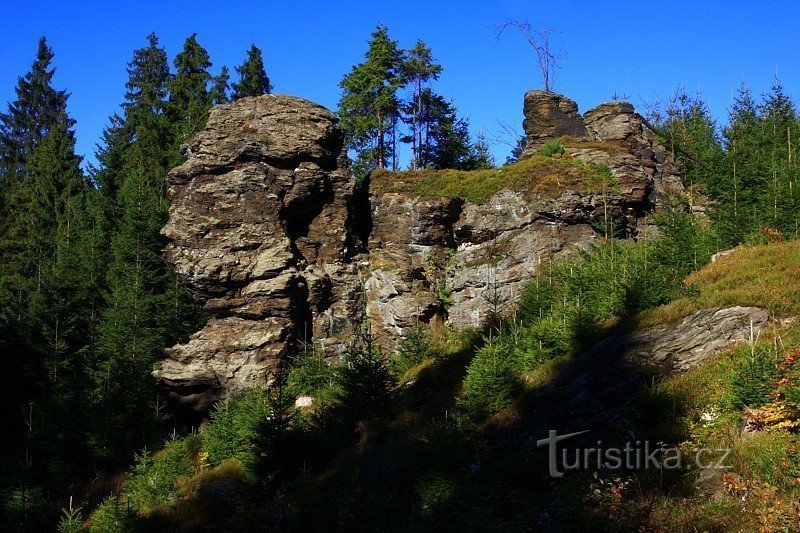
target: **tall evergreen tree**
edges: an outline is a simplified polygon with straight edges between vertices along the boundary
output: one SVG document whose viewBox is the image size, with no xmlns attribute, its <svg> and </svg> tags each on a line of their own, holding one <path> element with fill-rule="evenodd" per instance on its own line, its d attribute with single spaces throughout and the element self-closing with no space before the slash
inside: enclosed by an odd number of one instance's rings
<svg viewBox="0 0 800 533">
<path fill-rule="evenodd" d="M 100 314 L 96 347 L 91 356 L 92 399 L 98 414 L 92 438 L 94 452 L 109 459 L 124 457 L 131 447 L 145 444 L 155 426 L 157 397 L 151 374 L 153 363 L 163 356 L 163 350 L 194 326 L 197 308 L 185 291 L 177 286 L 173 272 L 161 254 L 164 244 L 160 231 L 166 221 L 169 202 L 166 196 L 166 175 L 171 165 L 176 163 L 177 144 L 181 141 L 181 134 L 197 128 L 202 109 L 207 112 L 211 100 L 207 91 L 207 53 L 190 37 L 181 55 L 176 60 L 180 75 L 171 80 L 166 55 L 155 36 L 150 34 L 147 47 L 135 51 L 128 69 L 129 77 L 123 116 L 114 120 L 106 135 L 110 143 L 102 148 L 101 168 L 98 173 L 104 194 L 114 209 L 115 218 L 110 241 L 110 262 L 107 268 L 105 305 Z M 132 430 L 140 438 L 134 443 L 123 435 Z M 170 87 L 174 93 L 168 100 Z"/>
<path fill-rule="evenodd" d="M 36 58 L 30 71 L 19 79 L 15 90 L 17 99 L 10 103 L 6 113 L 0 113 L 0 275 L 9 294 L 15 294 L 14 301 L 3 303 L 13 308 L 24 299 L 23 293 L 30 280 L 25 277 L 31 265 L 25 262 L 24 237 L 29 229 L 25 220 L 25 211 L 22 205 L 28 195 L 30 184 L 26 162 L 33 150 L 52 128 L 59 124 L 66 124 L 67 128 L 73 127 L 74 121 L 68 117 L 66 108 L 68 92 L 54 89 L 51 82 L 56 69 L 50 66 L 54 55 L 45 38 L 39 40 Z"/>
<path fill-rule="evenodd" d="M 129 65 L 123 116 L 113 118 L 111 127 L 106 131 L 107 144 L 102 148 L 98 176 L 107 205 L 112 206 L 114 219 L 110 240 L 111 260 L 107 267 L 105 304 L 100 313 L 97 346 L 91 356 L 90 371 L 93 403 L 97 412 L 92 440 L 95 453 L 107 457 L 125 453 L 131 444 L 119 437 L 121 427 L 135 427 L 139 436 L 144 436 L 152 417 L 148 417 L 148 403 L 155 399 L 149 367 L 165 346 L 166 294 L 170 287 L 171 272 L 161 255 L 163 241 L 159 231 L 166 219 L 167 206 L 165 176 L 174 156 L 175 126 L 169 122 L 168 114 L 172 109 L 167 99 L 170 77 L 166 54 L 154 34 L 149 34 L 147 46 L 135 51 Z M 184 111 L 189 111 L 192 97 L 180 100 Z M 186 68 L 181 90 L 192 80 Z"/>
<path fill-rule="evenodd" d="M 424 88 L 421 97 L 421 112 L 419 118 L 419 126 L 422 132 L 419 156 L 419 164 L 421 168 L 449 168 L 471 170 L 492 167 L 492 162 L 485 141 L 474 144 L 470 141 L 469 126 L 467 121 L 458 117 L 455 106 L 428 88 Z"/>
<path fill-rule="evenodd" d="M 419 40 L 412 49 L 408 51 L 407 56 L 403 64 L 403 75 L 407 84 L 411 86 L 411 97 L 404 110 L 408 116 L 407 121 L 411 126 L 410 135 L 404 140 L 412 142 L 412 153 L 411 168 L 416 169 L 422 167 L 420 153 L 423 141 L 424 128 L 420 123 L 421 116 L 423 111 L 423 88 L 432 80 L 437 80 L 443 69 L 440 65 L 434 62 L 431 51 L 423 41 Z"/>
<path fill-rule="evenodd" d="M 208 87 L 212 79 L 208 70 L 212 65 L 208 52 L 196 41 L 196 34 L 192 34 L 185 42 L 183 50 L 175 56 L 174 63 L 176 72 L 169 83 L 168 117 L 175 130 L 175 144 L 178 145 L 203 128 L 212 102 Z"/>
<path fill-rule="evenodd" d="M 22 457 L 36 457 L 34 461 L 25 461 L 23 485 L 31 481 L 30 476 L 50 485 L 67 482 L 81 457 L 81 445 L 85 440 L 82 425 L 73 417 L 81 409 L 75 398 L 83 388 L 84 369 L 79 355 L 85 348 L 91 335 L 85 304 L 97 287 L 91 285 L 84 253 L 86 249 L 86 195 L 90 188 L 80 168 L 81 158 L 75 154 L 74 121 L 66 113 L 67 93 L 51 86 L 54 69 L 49 66 L 54 54 L 42 37 L 33 67 L 19 82 L 17 89 L 18 98 L 1 117 L 3 196 L 10 200 L 3 212 L 0 278 L 0 306 L 4 311 L 0 317 L 0 331 L 15 360 L 9 362 L 9 372 L 16 378 L 5 387 L 11 420 L 4 420 L 3 427 L 14 442 L 10 446 L 3 442 L 3 464 L 17 464 Z M 64 456 L 64 449 L 73 449 L 74 453 Z M 17 417 L 25 406 L 24 420 Z"/>
<path fill-rule="evenodd" d="M 798 230 L 796 179 L 797 138 L 800 134 L 800 124 L 792 102 L 784 90 L 780 81 L 776 79 L 769 93 L 764 96 L 760 109 L 762 120 L 761 129 L 765 147 L 764 158 L 769 172 L 765 210 L 761 212 L 765 215 L 764 225 L 774 229 L 796 234 Z"/>
<path fill-rule="evenodd" d="M 93 340 L 94 318 L 88 310 L 99 288 L 98 271 L 102 266 L 92 255 L 95 229 L 89 198 L 91 191 L 79 165 L 81 158 L 75 154 L 75 139 L 65 122 L 52 128 L 48 134 L 30 154 L 27 164 L 31 178 L 30 199 L 26 204 L 31 232 L 26 241 L 31 248 L 36 267 L 34 286 L 30 297 L 26 320 L 33 336 L 28 340 L 38 366 L 34 371 L 41 388 L 38 409 L 41 420 L 36 429 L 38 456 L 52 465 L 47 468 L 49 476 L 65 475 L 64 483 L 69 480 L 68 470 L 75 468 L 80 460 L 86 459 L 84 415 L 77 422 L 68 415 L 81 414 L 83 407 L 81 394 L 85 387 L 85 369 L 82 356 Z M 73 450 L 69 462 L 63 459 L 64 448 Z"/>
<path fill-rule="evenodd" d="M 40 37 L 36 58 L 30 71 L 23 77 L 19 79 L 16 89 L 16 100 L 10 103 L 7 112 L 0 114 L 0 171 L 3 175 L 24 173 L 26 159 L 36 145 L 49 131 L 55 125 L 67 119 L 66 106 L 68 95 L 66 91 L 53 89 L 52 80 L 56 70 L 50 66 L 54 55 L 52 50 L 48 45 L 45 37 Z M 72 127 L 72 121 L 67 126 Z"/>
<path fill-rule="evenodd" d="M 731 244 L 742 242 L 748 234 L 756 230 L 764 193 L 769 180 L 764 163 L 760 137 L 760 119 L 756 103 L 748 89 L 741 86 L 729 112 L 729 123 L 723 130 L 723 139 L 726 150 L 726 171 L 727 179 L 721 181 L 712 188 L 712 195 L 722 203 L 715 213 L 720 226 L 720 231 L 724 239 Z"/>
<path fill-rule="evenodd" d="M 339 105 L 339 114 L 346 136 L 348 148 L 357 152 L 356 171 L 363 174 L 373 168 L 386 168 L 390 160 L 395 158 L 390 135 L 394 131 L 400 112 L 400 103 L 397 91 L 404 85 L 403 72 L 403 54 L 396 41 L 391 39 L 385 26 L 379 25 L 372 34 L 365 57 L 365 61 L 353 67 L 352 71 L 344 77 L 340 83 L 343 93 Z"/>
<path fill-rule="evenodd" d="M 236 68 L 240 78 L 239 82 L 233 84 L 233 91 L 232 100 L 237 100 L 244 97 L 254 96 L 258 96 L 271 93 L 273 87 L 270 83 L 270 80 L 266 73 L 261 50 L 253 43 L 248 51 L 248 57 L 243 64 Z"/>
<path fill-rule="evenodd" d="M 229 91 L 229 78 L 230 80 L 229 69 L 225 66 L 223 66 L 219 74 L 212 79 L 212 86 L 209 94 L 212 105 L 217 105 L 230 102 Z"/>
</svg>

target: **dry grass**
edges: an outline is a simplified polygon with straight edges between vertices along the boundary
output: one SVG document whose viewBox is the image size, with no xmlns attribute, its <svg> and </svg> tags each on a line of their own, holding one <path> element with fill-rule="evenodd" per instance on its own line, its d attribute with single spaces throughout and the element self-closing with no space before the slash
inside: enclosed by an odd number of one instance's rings
<svg viewBox="0 0 800 533">
<path fill-rule="evenodd" d="M 549 157 L 537 155 L 516 163 L 493 169 L 466 171 L 447 169 L 440 170 L 428 169 L 417 171 L 375 171 L 371 174 L 370 183 L 372 190 L 381 193 L 397 193 L 417 197 L 462 198 L 474 203 L 484 203 L 499 191 L 506 189 L 525 192 L 533 196 L 548 197 L 558 197 L 566 188 L 585 192 L 591 189 L 590 183 L 595 182 L 602 171 L 600 167 L 582 162 L 568 155 Z"/>
<path fill-rule="evenodd" d="M 800 240 L 753 246 L 740 246 L 734 252 L 690 275 L 684 283 L 697 293 L 677 300 L 666 305 L 646 311 L 640 315 L 638 325 L 642 326 L 679 320 L 698 310 L 709 308 L 741 305 L 768 308 L 777 318 L 800 314 Z"/>
<path fill-rule="evenodd" d="M 599 141 L 576 138 L 568 136 L 564 136 L 559 139 L 559 141 L 566 149 L 590 149 L 602 151 L 611 154 L 628 152 L 628 148 L 620 141 Z"/>
</svg>

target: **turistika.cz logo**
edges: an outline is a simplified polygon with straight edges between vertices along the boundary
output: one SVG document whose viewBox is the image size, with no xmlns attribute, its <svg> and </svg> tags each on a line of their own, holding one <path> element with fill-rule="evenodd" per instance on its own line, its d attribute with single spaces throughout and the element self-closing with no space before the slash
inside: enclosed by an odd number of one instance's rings
<svg viewBox="0 0 800 533">
<path fill-rule="evenodd" d="M 604 447 L 602 441 L 597 441 L 596 446 L 569 449 L 563 446 L 559 447 L 559 443 L 571 438 L 589 433 L 589 430 L 559 435 L 557 431 L 550 429 L 548 437 L 537 441 L 537 447 L 547 446 L 549 473 L 552 478 L 562 478 L 567 471 L 632 470 L 654 469 L 659 470 L 678 470 L 691 466 L 703 469 L 713 468 L 720 469 L 728 469 L 724 464 L 731 450 L 727 448 L 700 449 L 695 452 L 693 457 L 689 458 L 680 448 L 659 443 L 653 444 L 648 441 L 627 442 L 624 447 Z"/>
</svg>

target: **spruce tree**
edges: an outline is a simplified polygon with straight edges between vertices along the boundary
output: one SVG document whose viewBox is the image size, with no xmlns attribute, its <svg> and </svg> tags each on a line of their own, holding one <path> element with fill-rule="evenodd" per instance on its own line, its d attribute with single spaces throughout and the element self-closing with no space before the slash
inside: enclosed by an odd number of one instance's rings
<svg viewBox="0 0 800 533">
<path fill-rule="evenodd" d="M 764 226 L 793 235 L 798 231 L 797 199 L 794 163 L 798 154 L 797 139 L 800 134 L 800 124 L 792 102 L 784 90 L 780 81 L 776 78 L 769 93 L 764 96 L 760 109 L 762 120 L 761 130 L 765 148 L 764 158 L 769 171 L 766 204 L 763 211 L 764 217 Z"/>
<path fill-rule="evenodd" d="M 229 79 L 230 77 L 228 68 L 224 65 L 219 74 L 212 79 L 213 83 L 209 94 L 212 105 L 217 105 L 227 103 L 230 101 L 229 92 Z"/>
<path fill-rule="evenodd" d="M 176 163 L 177 144 L 181 141 L 179 133 L 198 127 L 193 121 L 199 117 L 197 104 L 206 101 L 205 113 L 209 102 L 204 82 L 207 54 L 190 38 L 180 59 L 175 59 L 182 76 L 171 81 L 166 54 L 151 33 L 146 47 L 135 51 L 128 69 L 129 77 L 123 116 L 113 121 L 106 138 L 111 142 L 102 148 L 101 168 L 98 172 L 103 192 L 115 215 L 110 242 L 110 262 L 107 268 L 105 305 L 100 314 L 96 346 L 91 355 L 92 396 L 97 413 L 92 441 L 96 453 L 109 459 L 124 456 L 132 447 L 145 445 L 156 427 L 158 399 L 151 374 L 153 364 L 163 356 L 163 350 L 195 327 L 199 312 L 185 291 L 178 287 L 172 269 L 162 256 L 164 241 L 159 231 L 166 221 L 169 203 L 166 194 L 166 175 L 171 165 Z M 135 433 L 139 440 L 132 443 L 121 430 Z M 177 93 L 168 101 L 169 87 Z"/>
<path fill-rule="evenodd" d="M 0 277 L 9 295 L 13 295 L 12 301 L 2 303 L 18 310 L 31 280 L 25 276 L 31 266 L 24 250 L 25 238 L 30 229 L 25 219 L 27 215 L 22 205 L 29 196 L 31 183 L 26 166 L 27 159 L 34 149 L 54 126 L 64 123 L 69 129 L 75 123 L 67 115 L 66 105 L 68 97 L 66 91 L 53 89 L 52 80 L 55 70 L 50 64 L 54 56 L 52 49 L 47 45 L 46 38 L 42 37 L 39 42 L 36 58 L 30 71 L 20 78 L 15 90 L 17 99 L 10 103 L 6 113 L 0 113 Z"/>
<path fill-rule="evenodd" d="M 47 44 L 46 37 L 40 37 L 36 58 L 30 71 L 19 80 L 16 89 L 16 100 L 9 104 L 7 112 L 0 114 L 0 170 L 5 178 L 10 174 L 24 174 L 26 158 L 37 144 L 50 130 L 53 126 L 66 119 L 66 104 L 68 97 L 67 91 L 54 89 L 51 82 L 56 70 L 50 66 L 54 55 L 52 50 Z M 67 126 L 72 127 L 72 121 Z"/>
<path fill-rule="evenodd" d="M 339 105 L 339 114 L 342 126 L 346 133 L 347 147 L 357 153 L 355 169 L 357 174 L 362 175 L 374 168 L 385 169 L 395 157 L 390 135 L 396 126 L 400 113 L 400 103 L 397 91 L 404 85 L 403 72 L 403 54 L 396 41 L 391 39 L 385 26 L 379 25 L 372 34 L 365 57 L 365 61 L 353 67 L 350 73 L 345 76 L 340 83 L 343 93 Z"/>
<path fill-rule="evenodd" d="M 101 264 L 91 261 L 92 232 L 93 224 L 88 197 L 91 190 L 80 168 L 81 158 L 75 154 L 75 140 L 65 122 L 52 129 L 30 154 L 27 165 L 33 181 L 30 200 L 28 204 L 31 233 L 27 241 L 33 247 L 36 264 L 35 284 L 30 298 L 26 320 L 34 335 L 29 342 L 38 365 L 36 372 L 41 388 L 39 410 L 41 422 L 36 428 L 38 456 L 52 464 L 46 468 L 50 476 L 66 476 L 61 481 L 69 481 L 69 474 L 79 461 L 86 459 L 84 416 L 74 416 L 83 413 L 82 393 L 85 388 L 85 369 L 83 355 L 92 341 L 93 326 L 91 313 L 87 312 L 98 289 L 97 271 Z M 63 449 L 73 450 L 67 462 L 63 456 Z"/>
<path fill-rule="evenodd" d="M 175 129 L 176 146 L 203 128 L 212 102 L 208 87 L 212 79 L 208 69 L 212 66 L 208 52 L 196 41 L 196 34 L 192 34 L 185 42 L 183 50 L 175 57 L 174 62 L 176 72 L 169 83 L 168 117 Z"/>
<path fill-rule="evenodd" d="M 236 69 L 240 77 L 239 83 L 233 83 L 233 91 L 232 100 L 237 100 L 244 97 L 254 96 L 258 96 L 271 93 L 272 89 L 269 78 L 266 73 L 262 57 L 262 52 L 254 43 L 248 51 L 248 56 L 244 63 Z"/>
<path fill-rule="evenodd" d="M 422 104 L 419 123 L 424 132 L 420 146 L 419 161 L 421 168 L 452 168 L 470 170 L 478 167 L 476 154 L 473 146 L 470 141 L 468 121 L 457 117 L 457 113 L 453 104 L 431 90 L 427 88 L 423 90 L 421 100 Z"/>
<path fill-rule="evenodd" d="M 423 142 L 424 128 L 420 122 L 423 111 L 423 87 L 432 80 L 437 80 L 443 69 L 440 65 L 434 62 L 431 51 L 423 41 L 419 40 L 412 49 L 408 51 L 407 56 L 403 64 L 403 75 L 407 84 L 411 86 L 412 93 L 409 101 L 404 108 L 408 117 L 405 121 L 412 125 L 410 135 L 404 140 L 412 142 L 412 155 L 411 168 L 416 169 L 422 167 L 420 153 Z"/>
<path fill-rule="evenodd" d="M 743 241 L 746 236 L 756 231 L 759 225 L 760 211 L 769 178 L 761 147 L 761 123 L 756 103 L 748 89 L 741 86 L 729 112 L 729 123 L 723 130 L 723 139 L 726 150 L 726 173 L 728 178 L 712 186 L 711 193 L 721 204 L 714 214 L 723 238 L 729 244 L 736 244 Z"/>
</svg>

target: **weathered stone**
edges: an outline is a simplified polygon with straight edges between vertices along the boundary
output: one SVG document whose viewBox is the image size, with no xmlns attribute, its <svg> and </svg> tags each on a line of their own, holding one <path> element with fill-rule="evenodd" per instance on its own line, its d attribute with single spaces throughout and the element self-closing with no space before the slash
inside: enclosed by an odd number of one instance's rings
<svg viewBox="0 0 800 533">
<path fill-rule="evenodd" d="M 523 128 L 527 137 L 527 151 L 534 151 L 548 140 L 556 139 L 563 136 L 582 137 L 587 136 L 587 130 L 576 103 L 565 96 L 556 93 L 538 90 L 526 92 L 524 99 L 524 115 Z"/>
<path fill-rule="evenodd" d="M 627 334 L 608 337 L 587 352 L 586 357 L 595 357 L 601 354 L 619 354 L 632 363 L 664 373 L 688 370 L 697 366 L 716 352 L 733 344 L 739 343 L 751 338 L 755 338 L 769 318 L 769 311 L 761 308 L 736 306 L 728 308 L 716 308 L 697 311 L 676 324 L 646 328 Z"/>
<path fill-rule="evenodd" d="M 169 174 L 170 216 L 163 232 L 169 241 L 165 253 L 174 266 L 181 283 L 188 287 L 214 317 L 186 343 L 170 348 L 154 374 L 170 391 L 175 402 L 202 410 L 225 394 L 268 383 L 272 373 L 306 340 L 330 357 L 341 355 L 364 310 L 380 343 L 388 349 L 417 325 L 442 321 L 458 328 L 482 326 L 492 314 L 506 312 L 543 263 L 588 247 L 599 237 L 596 229 L 609 217 L 626 221 L 631 235 L 658 198 L 653 193 L 673 178 L 680 184 L 661 147 L 629 104 L 604 104 L 580 117 L 575 102 L 554 93 L 532 91 L 524 97 L 529 152 L 546 140 L 569 136 L 573 142 L 564 156 L 609 167 L 616 183 L 612 190 L 590 193 L 567 190 L 544 199 L 532 191 L 501 190 L 481 204 L 454 198 L 423 198 L 374 190 L 358 196 L 343 149 L 343 136 L 332 113 L 315 104 L 289 96 L 267 95 L 213 108 L 206 127 L 186 147 L 187 161 Z"/>
<path fill-rule="evenodd" d="M 360 247 L 353 228 L 352 202 L 353 184 L 343 152 L 343 137 L 333 114 L 320 106 L 293 96 L 264 95 L 213 108 L 206 127 L 186 147 L 187 161 L 169 173 L 170 215 L 163 232 L 167 239 L 166 257 L 173 263 L 180 279 L 214 316 L 190 341 L 167 350 L 167 357 L 153 373 L 170 390 L 175 401 L 201 410 L 223 394 L 267 383 L 271 375 L 301 340 L 328 339 L 333 332 L 345 334 L 348 327 L 330 318 L 333 313 L 347 322 L 355 314 L 357 275 L 349 263 Z"/>
</svg>

